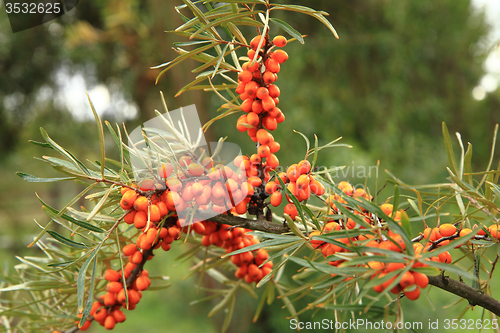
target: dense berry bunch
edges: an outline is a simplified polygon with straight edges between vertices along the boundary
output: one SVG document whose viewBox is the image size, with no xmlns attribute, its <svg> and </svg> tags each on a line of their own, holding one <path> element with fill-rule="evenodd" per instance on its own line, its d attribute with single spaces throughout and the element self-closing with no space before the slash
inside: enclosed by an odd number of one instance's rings
<svg viewBox="0 0 500 333">
<path fill-rule="evenodd" d="M 422 234 L 414 239 L 413 248 L 417 259 L 411 262 L 412 268 L 408 269 L 409 262 L 392 262 L 370 261 L 364 266 L 370 270 L 372 279 L 380 279 L 381 283 L 372 288 L 377 292 L 383 292 L 398 279 L 397 284 L 391 288 L 391 292 L 395 294 L 403 293 L 409 300 L 416 300 L 420 295 L 420 290 L 426 287 L 429 281 L 427 276 L 417 271 L 418 267 L 427 267 L 426 261 L 434 261 L 447 264 L 452 263 L 452 257 L 448 250 L 424 259 L 418 259 L 423 252 L 431 252 L 447 244 L 454 239 L 470 234 L 472 230 L 467 228 L 459 229 L 453 224 L 445 223 L 435 228 L 426 228 Z M 334 220 L 330 219 L 325 222 L 323 229 L 311 232 L 310 237 L 311 246 L 315 249 L 320 250 L 325 258 L 330 258 L 337 253 L 349 252 L 348 248 L 354 246 L 361 246 L 372 248 L 366 255 L 386 255 L 376 251 L 380 249 L 399 252 L 406 252 L 406 245 L 401 236 L 391 230 L 383 220 L 363 210 L 354 210 L 350 209 L 353 214 L 361 218 L 372 227 L 372 231 L 355 237 L 334 239 L 341 244 L 328 243 L 314 239 L 314 236 L 333 233 L 346 229 L 366 229 L 365 225 L 360 225 L 350 218 Z M 347 182 L 339 182 L 338 187 L 344 194 L 353 198 L 362 197 L 367 200 L 372 200 L 371 196 L 362 189 L 355 189 Z M 339 195 L 335 194 L 326 199 L 332 210 L 331 214 L 338 214 L 338 205 L 343 205 L 348 208 L 347 202 Z M 496 224 L 479 231 L 474 239 L 483 239 L 489 236 L 496 238 L 500 236 Z M 394 221 L 400 223 L 402 211 L 393 212 L 393 205 L 385 203 L 380 206 L 381 210 L 388 216 L 393 216 Z M 329 260 L 329 265 L 338 266 L 347 261 L 342 259 Z M 343 280 L 348 280 L 353 277 L 347 277 Z M 466 242 L 460 246 L 467 246 Z M 386 230 L 385 234 L 380 232 Z M 346 246 L 338 246 L 342 244 Z"/>
<path fill-rule="evenodd" d="M 194 223 L 195 231 L 203 235 L 202 240 L 202 245 L 207 246 L 213 245 L 224 248 L 227 254 L 244 248 L 259 243 L 259 240 L 253 236 L 245 233 L 251 230 L 236 227 L 232 228 L 228 225 L 215 223 L 207 221 Z M 238 268 L 234 275 L 240 279 L 244 279 L 246 283 L 258 282 L 272 270 L 273 265 L 272 261 L 267 261 L 269 257 L 268 252 L 263 249 L 249 251 L 231 256 L 231 260 Z"/>
</svg>

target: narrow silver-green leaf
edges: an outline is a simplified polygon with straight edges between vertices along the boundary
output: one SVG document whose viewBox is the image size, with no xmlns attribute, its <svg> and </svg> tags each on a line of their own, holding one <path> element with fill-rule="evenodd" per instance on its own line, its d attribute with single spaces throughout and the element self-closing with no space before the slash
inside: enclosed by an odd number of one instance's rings
<svg viewBox="0 0 500 333">
<path fill-rule="evenodd" d="M 49 230 L 47 230 L 47 234 L 48 233 L 56 240 L 68 246 L 81 249 L 88 249 L 88 247 L 86 244 L 78 242 L 76 242 L 63 236 L 56 232 Z"/>
<path fill-rule="evenodd" d="M 87 94 L 87 98 L 94 116 L 98 130 L 99 139 L 100 151 L 101 177 L 104 178 L 105 162 L 105 151 L 104 132 L 102 122 L 98 114 L 97 113 L 88 93 L 85 94 Z"/>
<path fill-rule="evenodd" d="M 90 254 L 89 256 L 80 269 L 77 279 L 77 305 L 79 312 L 83 311 L 83 303 L 85 287 L 86 273 L 89 265 L 96 257 L 102 245 L 102 241 Z M 93 288 L 93 283 L 91 283 L 91 284 Z"/>
<path fill-rule="evenodd" d="M 95 276 L 97 264 L 97 256 L 93 261 L 93 266 L 91 280 L 89 288 L 89 294 L 88 299 L 79 324 L 79 327 L 83 326 L 89 315 L 94 301 L 94 292 Z"/>
<path fill-rule="evenodd" d="M 276 25 L 281 28 L 290 35 L 295 38 L 302 44 L 304 44 L 304 39 L 301 34 L 287 23 L 284 21 L 274 18 L 270 18 L 270 21 L 274 23 Z"/>
<path fill-rule="evenodd" d="M 16 174 L 21 177 L 21 178 L 27 182 L 53 182 L 69 180 L 76 179 L 76 177 L 72 177 L 54 178 L 41 178 L 28 174 L 21 172 L 17 172 Z"/>
</svg>

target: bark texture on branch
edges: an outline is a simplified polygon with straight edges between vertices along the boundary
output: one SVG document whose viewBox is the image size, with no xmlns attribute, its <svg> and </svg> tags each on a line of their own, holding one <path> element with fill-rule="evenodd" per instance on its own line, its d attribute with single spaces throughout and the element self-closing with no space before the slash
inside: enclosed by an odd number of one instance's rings
<svg viewBox="0 0 500 333">
<path fill-rule="evenodd" d="M 197 211 L 195 217 L 200 219 L 210 221 L 221 224 L 227 224 L 236 227 L 240 227 L 260 231 L 271 233 L 280 234 L 285 233 L 290 231 L 289 227 L 284 223 L 280 223 L 272 222 L 261 219 L 254 220 L 230 215 L 222 214 L 216 216 L 210 217 L 204 217 L 204 213 L 198 213 Z"/>
<path fill-rule="evenodd" d="M 462 282 L 452 279 L 446 276 L 429 276 L 429 284 L 454 294 L 468 300 L 471 306 L 480 306 L 500 317 L 500 302 L 492 297 L 488 295 L 479 292 L 475 289 Z"/>
</svg>

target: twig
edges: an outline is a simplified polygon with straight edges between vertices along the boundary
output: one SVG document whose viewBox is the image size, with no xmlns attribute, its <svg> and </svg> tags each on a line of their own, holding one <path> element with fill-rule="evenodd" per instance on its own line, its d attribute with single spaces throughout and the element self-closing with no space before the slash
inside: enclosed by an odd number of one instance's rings
<svg viewBox="0 0 500 333">
<path fill-rule="evenodd" d="M 484 294 L 462 282 L 457 281 L 446 276 L 429 276 L 429 284 L 454 294 L 468 300 L 471 306 L 480 306 L 489 311 L 500 317 L 500 302 L 492 297 L 488 295 Z"/>
<path fill-rule="evenodd" d="M 254 220 L 230 215 L 222 214 L 215 216 L 211 216 L 198 211 L 196 212 L 194 217 L 197 219 L 209 221 L 221 224 L 227 224 L 233 226 L 238 227 L 271 233 L 278 234 L 286 233 L 290 231 L 289 227 L 284 225 L 280 223 L 270 222 L 263 219 L 258 219 Z"/>
</svg>

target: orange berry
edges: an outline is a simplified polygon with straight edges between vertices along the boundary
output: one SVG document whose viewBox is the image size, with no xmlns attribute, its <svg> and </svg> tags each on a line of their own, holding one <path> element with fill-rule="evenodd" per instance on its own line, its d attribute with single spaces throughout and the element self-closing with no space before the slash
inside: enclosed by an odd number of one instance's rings
<svg viewBox="0 0 500 333">
<path fill-rule="evenodd" d="M 325 189 L 323 185 L 318 181 L 314 179 L 312 179 L 309 186 L 310 186 L 311 190 L 315 195 L 320 196 L 324 194 L 325 193 Z"/>
<path fill-rule="evenodd" d="M 262 183 L 262 182 L 261 178 L 257 177 L 249 177 L 246 181 L 254 187 L 259 187 Z"/>
<path fill-rule="evenodd" d="M 262 122 L 263 127 L 270 131 L 274 131 L 277 127 L 277 120 L 274 118 L 269 116 L 265 116 Z"/>
<path fill-rule="evenodd" d="M 103 296 L 102 297 L 104 305 L 109 306 L 113 306 L 115 303 L 115 294 L 113 293 L 108 292 Z"/>
<path fill-rule="evenodd" d="M 116 294 L 117 293 L 123 288 L 122 283 L 118 282 L 109 282 L 107 285 L 107 290 L 108 292 Z"/>
<path fill-rule="evenodd" d="M 265 191 L 269 194 L 271 194 L 278 190 L 278 184 L 274 181 L 270 181 L 266 184 L 265 189 Z"/>
<path fill-rule="evenodd" d="M 100 302 L 96 301 L 95 301 L 92 306 L 91 310 L 89 314 L 92 316 L 94 316 L 94 315 L 99 308 L 100 308 L 101 304 Z"/>
<path fill-rule="evenodd" d="M 415 284 L 421 288 L 423 289 L 424 288 L 428 285 L 429 281 L 427 275 L 424 274 L 419 272 L 412 272 L 414 279 Z"/>
<path fill-rule="evenodd" d="M 245 92 L 249 94 L 250 95 L 256 94 L 257 90 L 261 87 L 260 86 L 257 82 L 253 81 L 251 81 L 247 83 L 245 87 Z"/>
<path fill-rule="evenodd" d="M 298 212 L 294 204 L 287 204 L 284 209 L 284 213 L 289 215 L 290 216 L 292 220 L 296 220 L 295 219 L 298 214 Z"/>
<path fill-rule="evenodd" d="M 121 276 L 117 271 L 111 269 L 107 269 L 109 270 L 106 270 L 104 277 L 106 280 L 111 282 L 118 281 L 120 280 Z M 130 244 L 134 246 L 136 245 Z"/>
<path fill-rule="evenodd" d="M 135 200 L 134 205 L 134 209 L 138 211 L 144 211 L 148 208 L 149 202 L 148 198 L 147 198 L 143 196 L 140 196 Z"/>
<path fill-rule="evenodd" d="M 273 84 L 269 84 L 271 85 L 268 85 L 267 89 L 269 93 L 269 96 L 273 98 L 279 97 L 280 93 L 280 91 L 279 87 Z"/>
<path fill-rule="evenodd" d="M 173 170 L 173 165 L 169 163 L 165 163 L 160 167 L 159 174 L 161 178 L 167 178 L 172 174 Z"/>
<path fill-rule="evenodd" d="M 251 111 L 257 114 L 258 114 L 262 113 L 263 109 L 262 101 L 260 100 L 254 100 L 252 104 Z"/>
<path fill-rule="evenodd" d="M 277 75 L 274 73 L 270 71 L 265 71 L 262 77 L 265 83 L 270 84 L 274 83 L 277 79 Z"/>
<path fill-rule="evenodd" d="M 310 179 L 308 175 L 303 174 L 299 176 L 296 182 L 298 189 L 304 189 L 308 187 L 309 187 L 310 181 Z"/>
<path fill-rule="evenodd" d="M 297 165 L 298 172 L 302 175 L 307 174 L 309 173 L 311 169 L 311 165 L 309 161 L 307 160 L 301 160 Z"/>
<path fill-rule="evenodd" d="M 204 174 L 205 170 L 204 170 L 203 166 L 197 163 L 192 163 L 188 166 L 188 170 L 187 171 L 191 176 L 198 177 Z"/>
<path fill-rule="evenodd" d="M 414 290 L 408 291 L 405 290 L 404 293 L 407 298 L 411 300 L 415 300 L 419 298 L 420 294 L 420 290 L 417 286 Z"/>
<path fill-rule="evenodd" d="M 81 331 L 86 331 L 90 326 L 92 322 L 88 320 L 86 321 L 85 322 L 81 327 L 79 327 L 80 332 Z"/>
<path fill-rule="evenodd" d="M 259 119 L 260 121 L 258 114 L 253 112 L 249 112 L 247 116 L 247 123 L 252 126 L 255 127 L 259 124 Z"/>
<path fill-rule="evenodd" d="M 428 227 L 426 228 L 425 228 L 423 233 L 424 239 L 429 240 L 432 230 L 432 229 Z"/>
<path fill-rule="evenodd" d="M 141 291 L 146 290 L 149 286 L 149 282 L 150 282 L 148 277 L 139 276 L 136 280 L 136 286 L 139 291 Z"/>
<path fill-rule="evenodd" d="M 270 143 L 269 144 L 270 152 L 273 153 L 275 153 L 279 151 L 280 149 L 280 144 L 278 142 L 274 141 Z"/>
<path fill-rule="evenodd" d="M 116 319 L 112 315 L 108 315 L 105 320 L 104 322 L 104 326 L 107 330 L 111 330 L 115 327 L 116 323 Z"/>
<path fill-rule="evenodd" d="M 248 58 L 249 58 L 252 62 L 255 57 L 256 53 L 256 51 L 252 49 L 250 49 L 247 53 Z M 260 55 L 257 55 L 257 59 L 261 58 L 260 57 Z M 247 69 L 248 71 L 248 67 L 247 65 Z"/>
<path fill-rule="evenodd" d="M 486 233 L 484 229 L 485 227 L 481 224 L 482 225 L 477 225 L 477 224 L 473 226 L 473 229 L 477 229 L 479 227 L 482 229 L 476 234 L 479 235 L 486 235 Z"/>
<path fill-rule="evenodd" d="M 134 203 L 137 198 L 138 194 L 134 190 L 130 190 L 124 193 L 120 201 L 120 203 L 121 207 L 125 210 L 131 209 Z"/>
<path fill-rule="evenodd" d="M 412 273 L 408 271 L 403 274 L 399 283 L 401 286 L 401 287 L 405 288 L 415 283 L 413 274 Z"/>
<path fill-rule="evenodd" d="M 371 261 L 367 263 L 368 267 L 375 270 L 380 270 L 385 268 L 385 264 L 382 262 L 375 261 Z"/>
<path fill-rule="evenodd" d="M 272 192 L 270 199 L 271 205 L 275 207 L 278 207 L 281 203 L 282 199 L 282 195 L 281 192 L 277 191 L 273 193 Z"/>
<path fill-rule="evenodd" d="M 473 232 L 472 231 L 472 230 L 468 228 L 465 228 L 461 230 L 459 234 L 460 237 L 463 237 Z"/>
<path fill-rule="evenodd" d="M 275 60 L 280 64 L 284 63 L 287 59 L 288 61 L 288 55 L 285 51 L 281 50 L 277 50 L 272 54 L 271 58 Z"/>
<path fill-rule="evenodd" d="M 128 224 L 133 224 L 133 223 L 135 216 L 136 212 L 134 209 L 133 211 L 129 212 L 124 218 L 123 220 Z"/>
<path fill-rule="evenodd" d="M 240 117 L 237 122 L 237 128 L 240 132 L 244 132 L 247 131 L 248 128 L 242 124 L 246 124 L 247 122 L 247 115 L 245 114 L 241 116 Z"/>
<path fill-rule="evenodd" d="M 242 94 L 246 91 L 245 90 L 246 83 L 240 82 L 239 82 L 235 91 L 238 94 Z M 245 67 L 246 62 L 242 67 L 243 69 L 243 70 L 247 71 L 248 69 L 248 67 Z"/>
<path fill-rule="evenodd" d="M 272 98 L 268 96 L 262 100 L 262 104 L 263 110 L 268 111 L 269 111 L 273 110 L 276 106 L 275 102 Z"/>
<path fill-rule="evenodd" d="M 157 203 L 157 206 L 159 210 L 160 214 L 162 217 L 168 214 L 169 213 L 168 209 L 166 205 L 163 201 L 161 201 Z"/>
<path fill-rule="evenodd" d="M 134 254 L 137 250 L 137 246 L 134 244 L 129 244 L 125 246 L 124 246 L 122 250 L 123 254 L 127 256 L 130 256 Z"/>
<path fill-rule="evenodd" d="M 260 129 L 256 132 L 256 136 L 258 140 L 258 142 L 262 145 L 268 145 L 273 142 L 274 142 L 274 138 L 273 135 L 266 130 L 264 129 Z"/>
<path fill-rule="evenodd" d="M 287 176 L 291 183 L 292 182 L 296 182 L 299 177 L 299 173 L 297 168 L 297 164 L 292 164 L 287 170 Z"/>
<path fill-rule="evenodd" d="M 268 168 L 274 169 L 278 167 L 279 165 L 279 161 L 277 157 L 273 154 L 270 155 L 270 156 L 266 158 L 266 164 Z"/>
<path fill-rule="evenodd" d="M 130 257 L 130 262 L 134 263 L 135 264 L 140 264 L 142 262 L 143 258 L 143 254 L 141 252 L 137 251 Z"/>
<path fill-rule="evenodd" d="M 126 320 L 126 316 L 121 310 L 117 309 L 116 309 L 111 312 L 111 315 L 115 318 L 116 322 L 120 323 L 125 321 Z"/>
<path fill-rule="evenodd" d="M 238 78 L 241 82 L 246 83 L 247 83 L 251 81 L 253 77 L 253 74 L 249 71 L 242 71 L 238 76 Z"/>
<path fill-rule="evenodd" d="M 449 224 L 447 223 L 439 226 L 439 233 L 444 237 L 446 237 L 451 236 L 455 234 L 457 229 L 456 228 L 453 224 Z"/>
<path fill-rule="evenodd" d="M 167 185 L 170 190 L 170 191 L 179 192 L 182 188 L 182 183 L 178 178 L 174 177 L 169 179 L 168 178 Z"/>
<path fill-rule="evenodd" d="M 247 203 L 244 201 L 242 201 L 235 205 L 235 207 L 236 213 L 241 215 L 246 213 L 247 211 Z"/>
<path fill-rule="evenodd" d="M 260 163 L 262 160 L 262 158 L 257 154 L 253 154 L 250 158 L 250 162 L 255 165 Z"/>
<path fill-rule="evenodd" d="M 430 241 L 435 241 L 440 240 L 438 239 L 442 238 L 442 236 L 439 231 L 439 228 L 433 228 L 430 236 Z"/>
<path fill-rule="evenodd" d="M 260 145 L 257 151 L 259 156 L 262 158 L 265 158 L 270 156 L 271 152 L 269 146 L 265 145 Z"/>
<path fill-rule="evenodd" d="M 498 225 L 492 225 L 488 227 L 488 230 L 493 238 L 500 238 L 500 234 L 498 230 Z"/>
<path fill-rule="evenodd" d="M 448 263 L 448 264 L 452 262 L 452 258 L 450 253 L 448 251 L 444 251 L 446 252 L 443 252 L 438 255 L 439 261 L 441 261 L 443 263 Z"/>
<path fill-rule="evenodd" d="M 403 263 L 388 263 L 386 267 L 387 272 L 391 272 L 399 269 L 403 269 L 405 266 L 405 264 Z"/>
<path fill-rule="evenodd" d="M 261 35 L 257 35 L 252 39 L 250 43 L 250 47 L 255 51 L 257 50 L 258 46 L 261 41 L 262 36 Z M 264 45 L 264 41 L 262 45 Z"/>
<path fill-rule="evenodd" d="M 316 231 L 318 230 L 311 232 L 309 235 L 310 242 L 314 249 L 316 249 L 323 245 L 324 243 L 323 241 L 312 239 L 313 236 L 317 236 L 321 234 L 320 231 Z"/>
<path fill-rule="evenodd" d="M 134 225 L 137 229 L 141 229 L 146 226 L 147 222 L 147 213 L 144 211 L 138 211 L 135 216 L 134 221 Z"/>
<path fill-rule="evenodd" d="M 271 58 L 266 61 L 266 70 L 267 70 L 273 73 L 279 73 L 280 69 L 280 64 L 275 60 Z"/>
<path fill-rule="evenodd" d="M 264 87 L 261 87 L 257 89 L 256 94 L 257 98 L 261 99 L 262 100 L 269 96 L 269 92 L 268 88 Z"/>
<path fill-rule="evenodd" d="M 100 309 L 100 310 L 95 313 L 95 315 L 93 315 L 94 319 L 99 322 L 103 321 L 105 319 L 107 315 L 107 310 L 103 308 Z"/>
<path fill-rule="evenodd" d="M 274 37 L 272 42 L 273 42 L 274 45 L 278 47 L 282 47 L 286 46 L 287 42 L 287 39 L 283 36 L 279 35 L 275 37 Z"/>
</svg>

